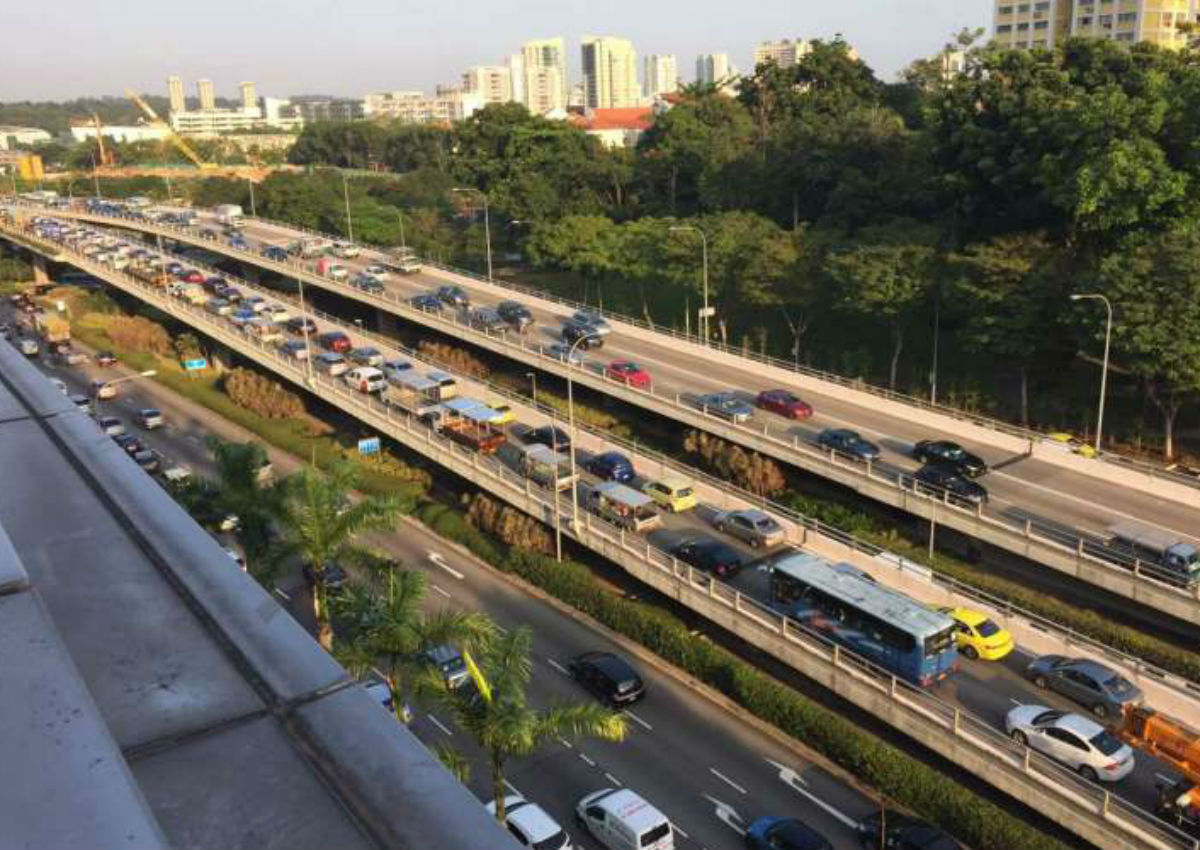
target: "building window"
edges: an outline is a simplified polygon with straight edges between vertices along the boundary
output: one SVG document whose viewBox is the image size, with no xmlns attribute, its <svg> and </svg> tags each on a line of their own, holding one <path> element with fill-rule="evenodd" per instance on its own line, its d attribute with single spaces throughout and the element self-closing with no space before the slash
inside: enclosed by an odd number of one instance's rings
<svg viewBox="0 0 1200 850">
<path fill-rule="evenodd" d="M 1113 25 L 1113 15 L 1109 14 L 1099 15 L 1099 23 L 1102 28 L 1111 29 Z"/>
<path fill-rule="evenodd" d="M 1018 13 L 1028 13 L 1030 10 L 1030 4 L 1025 3 L 1023 4 L 1019 4 L 1017 8 Z"/>
<path fill-rule="evenodd" d="M 1034 7 L 1036 11 L 1049 11 L 1051 3 L 1047 0 L 1043 0 L 1043 2 L 1037 2 Z"/>
<path fill-rule="evenodd" d="M 1004 24 L 996 27 L 997 33 L 1010 33 L 1013 28 L 1011 24 Z"/>
<path fill-rule="evenodd" d="M 1037 39 L 1033 41 L 1033 47 L 1045 47 L 1047 43 L 1045 39 Z"/>
<path fill-rule="evenodd" d="M 998 8 L 997 13 L 1002 16 L 1011 15 L 1013 11 L 1013 6 L 1002 6 Z"/>
<path fill-rule="evenodd" d="M 1049 25 L 1049 21 L 1037 21 L 1034 25 L 1035 30 L 1047 29 Z"/>
<path fill-rule="evenodd" d="M 1090 16 L 1084 16 L 1079 19 L 1079 26 L 1083 27 L 1087 26 L 1091 26 L 1093 22 L 1093 17 L 1089 15 Z"/>
<path fill-rule="evenodd" d="M 1135 22 L 1137 19 L 1137 12 L 1125 12 L 1118 15 L 1117 20 L 1122 23 L 1126 23 Z"/>
<path fill-rule="evenodd" d="M 1119 41 L 1131 42 L 1134 41 L 1135 34 L 1131 32 L 1121 32 L 1116 34 L 1115 38 Z"/>
<path fill-rule="evenodd" d="M 1020 22 L 1017 26 L 1018 31 L 1025 31 L 1029 30 L 1030 26 L 1028 22 Z"/>
</svg>

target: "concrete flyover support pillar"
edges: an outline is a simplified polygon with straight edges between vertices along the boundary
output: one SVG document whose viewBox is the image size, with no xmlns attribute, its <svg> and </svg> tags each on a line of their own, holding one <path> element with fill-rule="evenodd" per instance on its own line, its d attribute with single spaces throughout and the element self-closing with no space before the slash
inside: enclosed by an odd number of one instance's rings
<svg viewBox="0 0 1200 850">
<path fill-rule="evenodd" d="M 376 331 L 394 338 L 398 335 L 398 320 L 395 315 L 386 311 L 378 309 L 373 309 L 374 319 L 373 323 Z"/>
<path fill-rule="evenodd" d="M 34 253 L 32 256 L 33 279 L 35 284 L 48 283 L 50 280 L 47 268 L 47 261 L 45 257 L 39 254 Z"/>
</svg>

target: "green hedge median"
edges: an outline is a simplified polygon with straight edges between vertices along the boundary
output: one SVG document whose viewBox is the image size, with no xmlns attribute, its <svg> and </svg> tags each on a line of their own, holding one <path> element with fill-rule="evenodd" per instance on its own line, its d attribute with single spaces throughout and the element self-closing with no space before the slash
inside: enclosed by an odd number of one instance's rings
<svg viewBox="0 0 1200 850">
<path fill-rule="evenodd" d="M 748 711 L 819 752 L 889 798 L 941 826 L 977 850 L 1009 850 L 1063 848 L 1068 847 L 953 780 L 784 685 L 724 649 L 691 634 L 688 626 L 667 612 L 622 597 L 605 588 L 582 565 L 519 549 L 507 551 L 468 524 L 460 513 L 440 504 L 426 503 L 414 514 L 440 535 L 464 545 L 481 558 L 521 578 L 638 643 L 735 701 Z"/>
</svg>

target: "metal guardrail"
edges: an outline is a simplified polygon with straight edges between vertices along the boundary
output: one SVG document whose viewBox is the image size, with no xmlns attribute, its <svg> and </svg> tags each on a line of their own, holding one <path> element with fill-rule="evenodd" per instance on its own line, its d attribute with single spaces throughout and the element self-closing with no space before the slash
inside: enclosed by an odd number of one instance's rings
<svg viewBox="0 0 1200 850">
<path fill-rule="evenodd" d="M 689 480 L 698 481 L 748 504 L 755 504 L 786 520 L 796 527 L 834 541 L 900 571 L 913 568 L 924 569 L 920 565 L 784 505 L 690 466 L 635 441 L 577 422 L 576 428 L 596 439 L 626 451 L 638 458 L 644 458 Z M 1009 617 L 1021 617 L 1037 630 L 1058 636 L 1067 645 L 1085 647 L 1138 675 L 1145 675 L 1189 698 L 1200 701 L 1200 682 L 1170 672 L 971 585 L 948 576 L 934 573 L 931 580 L 959 595 L 980 603 Z M 453 374 L 458 380 L 482 386 L 489 396 L 538 411 L 552 420 L 562 418 L 561 412 L 549 405 L 538 402 L 481 378 L 460 374 L 451 366 L 370 329 L 355 327 L 355 334 L 387 349 L 393 350 L 418 363 Z M 289 293 L 271 290 L 272 297 L 301 311 L 308 316 L 336 326 L 347 324 L 345 319 L 323 311 Z M 205 263 L 189 261 L 190 265 L 210 275 L 230 279 L 250 288 L 254 286 Z"/>
<path fill-rule="evenodd" d="M 854 463 L 840 463 L 838 454 L 813 448 L 793 437 L 788 441 L 770 434 L 766 425 L 762 431 L 729 423 L 685 403 L 679 395 L 672 397 L 627 387 L 575 367 L 569 370 L 574 380 L 624 400 L 693 425 L 841 483 L 879 501 L 978 538 L 1188 622 L 1200 624 L 1200 585 L 1184 588 L 1159 579 L 1165 575 L 1159 567 L 1129 558 L 1080 532 L 1028 516 L 1017 518 L 966 509 L 916 490 L 911 474 Z M 459 337 L 468 336 L 474 343 L 505 356 L 523 358 L 539 368 L 565 377 L 570 367 L 545 353 L 544 347 L 484 333 L 452 316 L 428 313 L 417 309 L 391 291 L 376 296 L 316 273 L 315 264 L 293 259 L 283 263 L 200 238 L 191 227 L 136 221 L 137 229 L 172 238 L 180 237 L 202 248 L 209 248 L 235 258 L 250 258 L 254 265 L 309 283 Z M 69 212 L 68 216 L 120 222 L 126 218 Z"/>
<path fill-rule="evenodd" d="M 1117 848 L 1130 846 L 1200 850 L 1200 842 L 1190 839 L 1155 817 L 1024 746 L 1019 745 L 982 720 L 911 685 L 748 596 L 680 562 L 646 541 L 585 512 L 578 527 L 559 511 L 563 532 L 736 634 L 751 637 L 758 646 L 940 754 L 964 766 L 1098 846 Z M 152 304 L 356 416 L 365 423 L 504 498 L 518 508 L 553 524 L 554 500 L 548 493 L 495 458 L 482 456 L 435 433 L 432 429 L 382 402 L 349 388 L 344 382 L 315 373 L 311 383 L 301 362 L 283 357 L 275 348 L 234 330 L 223 318 L 174 298 L 128 274 L 76 256 L 72 263 Z"/>
</svg>

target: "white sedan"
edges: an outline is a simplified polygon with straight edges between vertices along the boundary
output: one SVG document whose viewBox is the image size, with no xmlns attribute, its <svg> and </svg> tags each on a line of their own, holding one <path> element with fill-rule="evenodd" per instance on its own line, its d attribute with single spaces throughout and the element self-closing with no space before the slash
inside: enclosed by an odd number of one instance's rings
<svg viewBox="0 0 1200 850">
<path fill-rule="evenodd" d="M 570 837 L 562 827 L 540 806 L 527 800 L 521 796 L 515 794 L 505 797 L 505 824 L 510 832 L 521 845 L 539 850 L 571 850 Z M 496 807 L 494 800 L 485 806 L 490 815 L 495 816 Z"/>
<path fill-rule="evenodd" d="M 365 272 L 378 280 L 385 280 L 390 277 L 390 273 L 386 267 L 376 264 L 366 266 Z"/>
<path fill-rule="evenodd" d="M 1018 743 L 1024 744 L 1077 771 L 1088 781 L 1117 782 L 1133 771 L 1135 760 L 1131 747 L 1122 742 L 1097 723 L 1081 715 L 1036 705 L 1021 705 L 1007 713 L 1005 724 L 1007 733 Z"/>
</svg>

